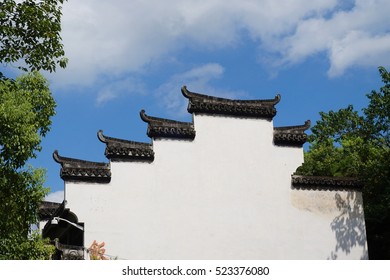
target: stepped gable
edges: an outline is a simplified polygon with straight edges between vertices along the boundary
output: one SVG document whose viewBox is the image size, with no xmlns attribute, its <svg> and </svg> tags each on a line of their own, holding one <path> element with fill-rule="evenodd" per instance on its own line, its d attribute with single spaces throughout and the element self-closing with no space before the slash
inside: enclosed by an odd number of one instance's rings
<svg viewBox="0 0 390 280">
<path fill-rule="evenodd" d="M 274 99 L 256 100 L 235 100 L 210 96 L 189 91 L 185 85 L 181 89 L 183 95 L 189 99 L 188 107 L 187 109 L 189 113 L 194 113 L 213 114 L 243 117 L 251 117 L 271 120 L 276 114 L 276 110 L 275 105 L 280 101 L 281 97 L 278 93 Z"/>
<path fill-rule="evenodd" d="M 102 130 L 99 130 L 97 134 L 99 140 L 106 144 L 105 155 L 108 159 L 113 160 L 130 160 L 153 161 L 154 159 L 154 153 L 153 148 L 151 144 L 120 139 L 109 137 L 104 135 Z"/>
<path fill-rule="evenodd" d="M 195 137 L 195 131 L 193 123 L 182 122 L 166 119 L 161 118 L 153 117 L 146 115 L 145 110 L 141 110 L 140 114 L 141 118 L 144 122 L 148 123 L 147 135 L 152 138 L 169 138 L 184 139 L 188 139 L 193 140 Z"/>
<path fill-rule="evenodd" d="M 308 121 L 306 121 L 304 125 L 295 126 L 275 127 L 274 130 L 274 137 L 273 135 L 275 145 L 284 146 L 292 146 L 301 147 L 305 143 L 307 139 L 307 134 L 303 132 L 310 128 L 311 123 L 309 119 Z"/>
<path fill-rule="evenodd" d="M 87 161 L 78 159 L 63 157 L 59 155 L 57 150 L 53 153 L 53 157 L 56 162 L 61 164 L 60 177 L 65 181 L 78 181 L 105 182 L 109 182 L 111 179 L 111 172 L 109 163 Z"/>
<path fill-rule="evenodd" d="M 359 179 L 350 177 L 337 177 L 315 176 L 292 175 L 292 184 L 293 188 L 298 189 L 321 190 L 343 190 L 356 189 L 361 190 L 364 184 Z"/>
</svg>

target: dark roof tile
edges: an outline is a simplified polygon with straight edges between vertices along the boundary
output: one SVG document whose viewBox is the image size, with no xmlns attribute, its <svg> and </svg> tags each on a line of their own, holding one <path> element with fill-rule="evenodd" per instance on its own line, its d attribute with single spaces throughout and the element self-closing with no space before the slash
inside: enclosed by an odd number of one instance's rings
<svg viewBox="0 0 390 280">
<path fill-rule="evenodd" d="M 52 216 L 57 210 L 61 205 L 61 203 L 54 202 L 42 201 L 40 205 L 39 204 L 38 215 L 40 220 L 47 220 L 51 218 Z"/>
<path fill-rule="evenodd" d="M 103 131 L 99 129 L 98 135 L 98 139 L 102 142 L 106 144 L 105 154 L 108 159 L 115 160 L 137 160 L 154 161 L 154 155 L 153 148 L 151 144 L 132 141 L 114 138 L 103 135 Z"/>
<path fill-rule="evenodd" d="M 148 123 L 148 128 L 147 133 L 148 137 L 159 138 L 190 139 L 191 140 L 195 138 L 195 131 L 193 123 L 176 121 L 162 118 L 153 117 L 146 115 L 145 111 L 141 110 L 140 114 L 141 118 L 144 122 Z"/>
<path fill-rule="evenodd" d="M 306 189 L 329 190 L 341 190 L 356 189 L 360 190 L 363 186 L 363 183 L 358 178 L 344 177 L 337 177 L 315 176 L 292 175 L 292 186 L 297 189 Z"/>
<path fill-rule="evenodd" d="M 275 145 L 282 146 L 292 146 L 301 147 L 305 143 L 307 139 L 307 134 L 303 132 L 310 128 L 311 123 L 308 119 L 308 121 L 306 121 L 304 125 L 295 126 L 277 127 L 274 128 L 274 141 Z"/>
<path fill-rule="evenodd" d="M 275 105 L 280 101 L 281 97 L 278 93 L 274 99 L 256 100 L 237 100 L 215 97 L 188 91 L 185 85 L 181 90 L 184 96 L 189 99 L 188 110 L 189 113 L 201 113 L 215 115 L 213 114 L 232 116 L 251 117 L 265 119 L 272 119 L 276 114 Z"/>
<path fill-rule="evenodd" d="M 109 182 L 111 179 L 111 174 L 110 167 L 108 163 L 96 162 L 87 161 L 78 159 L 63 157 L 58 154 L 58 150 L 53 153 L 53 157 L 56 162 L 61 164 L 61 168 L 60 175 L 63 180 L 72 181 L 81 181 L 104 182 Z"/>
</svg>

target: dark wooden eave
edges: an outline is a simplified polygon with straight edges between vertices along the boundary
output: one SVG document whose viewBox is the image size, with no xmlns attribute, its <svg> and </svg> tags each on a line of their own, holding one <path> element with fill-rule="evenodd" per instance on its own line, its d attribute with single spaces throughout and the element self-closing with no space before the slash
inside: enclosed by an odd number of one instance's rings
<svg viewBox="0 0 390 280">
<path fill-rule="evenodd" d="M 293 188 L 298 189 L 324 190 L 361 190 L 363 186 L 362 181 L 357 178 L 345 177 L 337 177 L 315 176 L 292 175 L 292 184 Z"/>
<path fill-rule="evenodd" d="M 65 208 L 66 204 L 66 203 L 65 199 L 63 202 L 59 204 L 59 205 L 53 212 L 50 217 L 48 217 L 49 222 L 46 223 L 42 231 L 42 234 L 44 238 L 48 237 L 48 234 L 51 229 L 53 226 L 51 222 L 51 220 L 55 217 L 63 217 L 65 212 L 65 216 L 66 215 L 71 211 L 67 208 Z"/>
<path fill-rule="evenodd" d="M 153 117 L 146 115 L 145 110 L 141 110 L 140 115 L 141 119 L 148 124 L 147 136 L 155 138 L 165 138 L 184 139 L 188 139 L 193 140 L 195 137 L 195 131 L 193 123 L 176 121 L 162 118 Z"/>
<path fill-rule="evenodd" d="M 187 109 L 189 113 L 199 113 L 215 115 L 215 114 L 231 116 L 250 117 L 265 119 L 271 120 L 276 114 L 276 110 L 275 105 L 280 101 L 281 97 L 278 93 L 274 99 L 256 100 L 237 100 L 215 97 L 188 91 L 185 85 L 181 89 L 183 95 L 190 100 Z"/>
<path fill-rule="evenodd" d="M 39 220 L 46 220 L 50 219 L 53 215 L 58 209 L 61 205 L 61 203 L 45 201 L 42 201 L 39 206 L 38 213 Z"/>
<path fill-rule="evenodd" d="M 87 161 L 78 159 L 63 157 L 58 154 L 58 150 L 53 153 L 53 157 L 56 162 L 61 164 L 60 176 L 63 180 L 68 181 L 85 181 L 106 183 L 111 180 L 111 174 L 110 167 L 108 163 Z"/>
<path fill-rule="evenodd" d="M 83 245 L 84 235 L 83 231 L 64 221 L 60 220 L 57 224 L 52 223 L 53 218 L 58 217 L 66 220 L 72 223 L 74 223 L 80 226 L 84 226 L 84 224 L 79 222 L 77 215 L 75 213 L 71 212 L 69 208 L 66 208 L 66 203 L 65 199 L 54 212 L 49 219 L 42 230 L 42 235 L 44 238 L 48 238 L 52 241 L 59 240 L 57 241 L 64 242 L 69 245 Z"/>
<path fill-rule="evenodd" d="M 277 127 L 274 128 L 274 137 L 273 135 L 275 145 L 284 146 L 288 146 L 301 147 L 305 143 L 307 139 L 307 135 L 304 131 L 310 128 L 311 123 L 309 119 L 308 121 L 306 121 L 304 125 L 295 126 Z"/>
<path fill-rule="evenodd" d="M 111 160 L 130 160 L 153 161 L 154 159 L 154 153 L 153 148 L 151 144 L 131 141 L 109 137 L 104 135 L 102 130 L 99 130 L 97 136 L 98 134 L 98 138 L 101 142 L 106 143 L 105 156 Z"/>
</svg>

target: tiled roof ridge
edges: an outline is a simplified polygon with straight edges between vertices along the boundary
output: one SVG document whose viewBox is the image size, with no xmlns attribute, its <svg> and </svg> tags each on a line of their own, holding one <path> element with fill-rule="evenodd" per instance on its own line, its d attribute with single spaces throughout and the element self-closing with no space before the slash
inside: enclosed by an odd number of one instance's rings
<svg viewBox="0 0 390 280">
<path fill-rule="evenodd" d="M 223 115 L 234 116 L 251 117 L 267 119 L 272 119 L 276 114 L 276 110 L 274 106 L 281 100 L 281 95 L 277 94 L 274 99 L 252 100 L 240 100 L 217 97 L 207 95 L 189 91 L 185 85 L 181 89 L 183 96 L 189 100 L 187 111 L 190 113 L 218 114 Z"/>
<path fill-rule="evenodd" d="M 73 158 L 60 156 L 58 152 L 58 150 L 55 150 L 53 154 L 53 157 L 56 162 L 61 164 L 62 166 L 67 165 L 71 165 L 83 167 L 97 167 L 102 166 L 100 167 L 107 166 L 108 166 L 108 163 L 102 162 L 97 162 L 84 160 Z"/>
<path fill-rule="evenodd" d="M 99 130 L 97 134 L 99 140 L 106 144 L 105 154 L 107 158 L 111 159 L 130 160 L 142 160 L 153 161 L 154 157 L 154 153 L 153 149 L 152 144 L 121 139 L 117 138 L 109 137 L 104 135 L 102 130 Z"/>
<path fill-rule="evenodd" d="M 42 201 L 41 202 L 38 209 L 38 215 L 40 220 L 48 220 L 57 210 L 62 204 L 58 202 Z"/>
<path fill-rule="evenodd" d="M 280 131 L 304 131 L 310 128 L 311 124 L 311 122 L 312 121 L 308 120 L 302 125 L 286 126 L 278 127 L 274 127 L 275 130 Z"/>
<path fill-rule="evenodd" d="M 302 125 L 290 126 L 278 127 L 274 127 L 274 141 L 275 145 L 282 146 L 294 146 L 301 147 L 305 143 L 307 139 L 307 135 L 304 131 L 310 128 L 311 124 L 310 120 L 308 120 Z"/>
<path fill-rule="evenodd" d="M 116 138 L 104 135 L 103 132 L 103 130 L 99 130 L 97 134 L 99 140 L 102 142 L 107 144 L 108 143 L 115 142 L 120 143 L 137 146 L 138 145 L 152 146 L 151 145 L 150 143 L 140 142 L 124 139 Z"/>
<path fill-rule="evenodd" d="M 100 182 L 109 182 L 111 178 L 111 172 L 109 163 L 88 161 L 72 158 L 59 156 L 57 149 L 53 154 L 53 157 L 56 162 L 61 164 L 61 168 L 60 175 L 63 180 L 89 181 Z"/>
<path fill-rule="evenodd" d="M 343 177 L 321 176 L 294 175 L 292 175 L 292 186 L 297 189 L 314 189 L 327 190 L 350 189 L 361 189 L 363 186 L 363 182 L 359 178 L 353 177 Z"/>
<path fill-rule="evenodd" d="M 187 139 L 191 139 L 191 140 L 195 138 L 195 133 L 194 124 L 189 122 L 184 122 L 173 120 L 155 117 L 149 116 L 145 113 L 145 110 L 141 110 L 140 115 L 141 119 L 148 124 L 147 135 L 152 138 L 166 138 Z"/>
</svg>

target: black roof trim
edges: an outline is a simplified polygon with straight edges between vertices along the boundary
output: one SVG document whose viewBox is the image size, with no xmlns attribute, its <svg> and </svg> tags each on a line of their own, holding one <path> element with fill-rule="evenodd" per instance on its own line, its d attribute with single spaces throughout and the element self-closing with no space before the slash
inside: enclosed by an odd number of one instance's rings
<svg viewBox="0 0 390 280">
<path fill-rule="evenodd" d="M 193 140 L 195 137 L 194 123 L 176 121 L 172 120 L 154 117 L 146 115 L 145 110 L 141 110 L 140 115 L 141 119 L 145 122 L 148 123 L 148 127 L 147 134 L 149 137 L 160 138 L 168 138 L 185 139 L 189 139 Z"/>
<path fill-rule="evenodd" d="M 42 201 L 39 206 L 38 213 L 39 220 L 49 220 L 52 216 L 62 204 L 57 202 Z"/>
<path fill-rule="evenodd" d="M 49 238 L 53 241 L 56 239 L 64 239 L 68 240 L 67 236 L 73 235 L 72 240 L 75 233 L 82 234 L 82 232 L 74 227 L 68 223 L 61 221 L 57 224 L 52 224 L 52 220 L 55 216 L 66 220 L 72 223 L 83 226 L 83 223 L 79 223 L 79 220 L 76 214 L 66 207 L 67 202 L 65 199 L 49 219 L 42 230 L 42 236 L 45 238 Z"/>
<path fill-rule="evenodd" d="M 288 146 L 301 147 L 305 143 L 307 139 L 307 134 L 303 132 L 311 127 L 311 120 L 307 120 L 304 125 L 293 126 L 277 127 L 274 128 L 274 135 L 273 137 L 275 145 L 284 146 Z"/>
<path fill-rule="evenodd" d="M 106 183 L 111 180 L 111 174 L 110 167 L 108 163 L 98 162 L 94 162 L 77 159 L 59 156 L 57 149 L 53 154 L 53 157 L 56 162 L 61 164 L 60 176 L 63 180 L 68 181 L 82 181 L 99 182 Z"/>
<path fill-rule="evenodd" d="M 137 160 L 154 161 L 154 153 L 152 145 L 148 143 L 137 142 L 105 136 L 102 130 L 99 130 L 97 134 L 99 140 L 106 144 L 105 155 L 108 159 L 115 160 Z"/>
<path fill-rule="evenodd" d="M 274 99 L 256 100 L 237 100 L 215 97 L 189 91 L 185 85 L 181 89 L 183 95 L 189 99 L 188 107 L 187 109 L 189 113 L 217 114 L 231 116 L 252 117 L 266 119 L 272 119 L 276 114 L 276 110 L 274 106 L 281 100 L 280 94 L 276 95 Z"/>
<path fill-rule="evenodd" d="M 47 220 L 51 220 L 55 217 L 60 217 L 64 215 L 64 213 L 67 214 L 69 210 L 68 208 L 65 208 L 67 201 L 65 200 L 63 200 L 63 202 L 59 204 L 59 206 L 55 209 L 51 215 L 52 216 L 47 217 Z M 51 226 L 51 222 L 47 222 L 44 227 L 42 232 L 43 236 L 43 237 L 47 237 L 45 235 L 50 227 Z"/>
<path fill-rule="evenodd" d="M 363 186 L 362 181 L 357 178 L 349 177 L 338 177 L 316 176 L 292 175 L 292 186 L 296 189 L 303 189 L 326 190 L 347 190 L 354 189 L 361 190 Z"/>
</svg>

